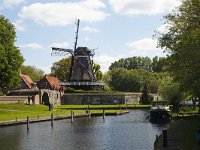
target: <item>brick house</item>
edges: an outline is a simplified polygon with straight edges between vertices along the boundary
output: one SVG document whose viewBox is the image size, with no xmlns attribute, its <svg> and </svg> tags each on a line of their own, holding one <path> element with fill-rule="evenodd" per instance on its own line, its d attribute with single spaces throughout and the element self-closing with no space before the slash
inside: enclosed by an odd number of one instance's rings
<svg viewBox="0 0 200 150">
<path fill-rule="evenodd" d="M 56 77 L 55 76 L 51 76 L 45 75 L 41 80 L 37 82 L 37 87 L 40 89 L 41 93 L 41 103 L 47 105 L 50 103 L 54 105 L 58 105 L 60 104 L 60 100 L 63 94 L 64 94 L 63 89 L 63 88 L 60 84 L 60 80 Z"/>
</svg>

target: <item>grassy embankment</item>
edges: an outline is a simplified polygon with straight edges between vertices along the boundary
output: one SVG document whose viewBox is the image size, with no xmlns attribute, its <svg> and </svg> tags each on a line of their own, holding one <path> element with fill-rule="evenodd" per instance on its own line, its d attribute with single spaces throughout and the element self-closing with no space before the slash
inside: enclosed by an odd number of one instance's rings
<svg viewBox="0 0 200 150">
<path fill-rule="evenodd" d="M 54 116 L 66 116 L 71 114 L 71 110 L 73 110 L 76 116 L 78 114 L 83 114 L 85 113 L 85 109 L 88 105 L 63 105 L 56 107 L 55 107 L 53 111 L 51 111 L 47 110 L 49 109 L 48 106 L 40 105 L 35 105 L 35 106 L 23 104 L 0 104 L 0 121 L 7 121 L 14 120 L 26 119 L 27 116 L 29 116 L 29 118 L 35 118 L 50 117 L 51 113 L 53 112 Z M 90 109 L 91 107 L 91 113 L 93 114 L 98 113 L 103 113 L 103 111 L 101 110 L 105 109 L 105 113 L 112 113 L 123 112 L 126 107 L 129 108 L 143 108 L 147 107 L 148 108 L 150 106 L 140 105 L 95 105 L 89 105 Z"/>
<path fill-rule="evenodd" d="M 177 113 L 173 113 L 173 117 L 176 117 L 174 118 L 179 117 L 187 117 L 198 116 L 198 109 L 199 109 L 196 105 L 196 107 L 194 110 L 192 106 L 182 106 L 181 108 L 180 106 L 180 110 L 178 114 Z"/>
</svg>

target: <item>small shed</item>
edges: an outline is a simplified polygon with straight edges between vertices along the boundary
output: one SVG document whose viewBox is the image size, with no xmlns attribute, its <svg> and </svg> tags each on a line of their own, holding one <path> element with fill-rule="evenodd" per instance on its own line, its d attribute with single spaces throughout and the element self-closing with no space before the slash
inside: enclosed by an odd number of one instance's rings
<svg viewBox="0 0 200 150">
<path fill-rule="evenodd" d="M 21 85 L 20 89 L 32 89 L 34 87 L 34 83 L 31 78 L 27 75 L 23 74 L 20 74 L 21 80 Z"/>
</svg>

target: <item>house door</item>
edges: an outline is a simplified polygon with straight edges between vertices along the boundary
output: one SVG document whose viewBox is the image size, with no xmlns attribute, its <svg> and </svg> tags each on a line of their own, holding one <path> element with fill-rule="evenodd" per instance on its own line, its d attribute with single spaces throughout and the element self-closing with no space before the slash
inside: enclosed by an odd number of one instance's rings
<svg viewBox="0 0 200 150">
<path fill-rule="evenodd" d="M 50 101 L 49 103 L 49 98 L 48 93 L 44 92 L 42 98 L 42 104 L 47 105 L 49 105 Z"/>
</svg>

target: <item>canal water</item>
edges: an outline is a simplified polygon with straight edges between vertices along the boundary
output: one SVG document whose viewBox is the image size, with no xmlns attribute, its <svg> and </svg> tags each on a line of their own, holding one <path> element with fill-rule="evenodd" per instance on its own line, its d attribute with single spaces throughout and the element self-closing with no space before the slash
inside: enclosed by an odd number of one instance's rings
<svg viewBox="0 0 200 150">
<path fill-rule="evenodd" d="M 30 124 L 28 133 L 26 129 L 26 125 L 22 125 L 7 127 L 0 128 L 0 150 L 153 150 L 153 144 L 155 140 L 156 135 L 160 135 L 165 126 L 150 123 L 147 119 L 148 111 L 142 110 L 132 110 L 128 114 L 117 116 L 106 116 L 104 122 L 102 117 L 93 117 L 89 120 L 88 118 L 75 118 L 73 123 L 70 122 L 70 119 L 64 120 L 54 121 L 54 125 L 52 129 L 50 122 L 45 122 Z"/>
</svg>

